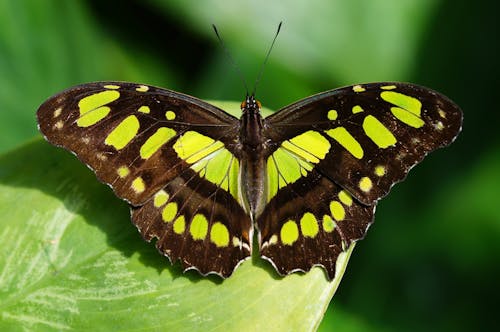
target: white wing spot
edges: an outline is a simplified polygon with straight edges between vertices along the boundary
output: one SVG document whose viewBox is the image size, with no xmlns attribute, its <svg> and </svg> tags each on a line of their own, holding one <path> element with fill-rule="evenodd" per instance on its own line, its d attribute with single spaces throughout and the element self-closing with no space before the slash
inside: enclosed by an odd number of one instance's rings
<svg viewBox="0 0 500 332">
<path fill-rule="evenodd" d="M 108 158 L 107 157 L 104 153 L 97 153 L 96 156 L 97 159 L 101 161 L 107 161 Z"/>
<path fill-rule="evenodd" d="M 354 87 L 352 88 L 354 92 L 363 92 L 367 90 L 360 85 L 354 85 L 356 86 L 352 86 Z"/>
<path fill-rule="evenodd" d="M 136 91 L 141 92 L 147 92 L 149 89 L 149 87 L 144 85 L 141 85 L 137 87 L 136 90 Z"/>
<path fill-rule="evenodd" d="M 54 112 L 53 115 L 54 119 L 55 118 L 59 116 L 60 116 L 60 115 L 62 111 L 62 107 L 57 108 Z"/>
<path fill-rule="evenodd" d="M 63 128 L 64 124 L 65 123 L 61 120 L 60 120 L 56 122 L 54 126 L 56 129 L 61 130 Z"/>
</svg>

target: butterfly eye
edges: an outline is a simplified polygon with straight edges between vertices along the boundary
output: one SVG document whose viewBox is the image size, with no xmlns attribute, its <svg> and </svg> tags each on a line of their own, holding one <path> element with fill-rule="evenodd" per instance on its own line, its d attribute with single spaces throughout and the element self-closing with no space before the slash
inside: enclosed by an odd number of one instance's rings
<svg viewBox="0 0 500 332">
<path fill-rule="evenodd" d="M 247 104 L 246 101 L 242 101 L 241 105 L 240 106 L 240 107 L 242 111 L 245 107 L 246 109 Z"/>
</svg>

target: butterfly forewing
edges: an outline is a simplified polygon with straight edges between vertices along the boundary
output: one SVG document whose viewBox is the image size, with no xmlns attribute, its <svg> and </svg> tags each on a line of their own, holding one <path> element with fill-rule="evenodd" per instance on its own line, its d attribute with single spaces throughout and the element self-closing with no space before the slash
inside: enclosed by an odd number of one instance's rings
<svg viewBox="0 0 500 332">
<path fill-rule="evenodd" d="M 157 247 L 173 261 L 179 259 L 185 268 L 194 267 L 204 274 L 212 272 L 225 276 L 230 275 L 240 260 L 250 255 L 252 226 L 249 219 L 238 201 L 237 178 L 239 163 L 234 154 L 234 146 L 238 132 L 238 120 L 219 109 L 198 99 L 167 90 L 133 83 L 104 82 L 81 85 L 60 93 L 42 104 L 37 113 L 40 129 L 48 141 L 74 152 L 81 160 L 92 168 L 101 181 L 111 186 L 117 195 L 134 205 L 133 221 L 146 239 L 158 238 Z"/>
<path fill-rule="evenodd" d="M 329 91 L 310 97 L 291 105 L 272 115 L 266 119 L 268 130 L 266 136 L 278 143 L 312 130 L 322 135 L 329 143 L 328 153 L 318 162 L 317 170 L 342 187 L 346 189 L 362 203 L 370 205 L 387 194 L 393 184 L 404 179 L 410 168 L 424 158 L 427 153 L 451 143 L 461 130 L 462 114 L 458 106 L 442 95 L 429 89 L 414 85 L 388 82 L 359 85 Z"/>
</svg>

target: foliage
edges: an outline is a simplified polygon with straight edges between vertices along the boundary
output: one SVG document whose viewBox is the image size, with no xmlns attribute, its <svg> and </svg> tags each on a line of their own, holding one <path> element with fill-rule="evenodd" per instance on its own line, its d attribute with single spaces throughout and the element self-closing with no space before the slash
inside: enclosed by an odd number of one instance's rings
<svg viewBox="0 0 500 332">
<path fill-rule="evenodd" d="M 308 274 L 295 274 L 282 280 L 271 266 L 257 257 L 243 263 L 230 278 L 223 281 L 217 276 L 203 277 L 193 270 L 183 274 L 179 265 L 170 266 L 166 258 L 159 255 L 152 245 L 147 245 L 130 222 L 126 204 L 118 200 L 109 189 L 98 182 L 87 168 L 69 154 L 56 149 L 38 139 L 0 158 L 0 210 L 3 217 L 0 221 L 0 242 L 4 245 L 0 257 L 0 330 L 5 331 L 17 328 L 32 330 L 48 329 L 53 330 L 159 330 L 191 331 L 199 329 L 246 330 L 251 326 L 256 330 L 279 331 L 284 329 L 307 330 L 317 327 L 340 281 L 349 255 L 338 264 L 339 274 L 336 280 L 327 283 L 323 270 L 316 268 Z M 264 318 L 256 321 L 255 316 Z"/>
</svg>

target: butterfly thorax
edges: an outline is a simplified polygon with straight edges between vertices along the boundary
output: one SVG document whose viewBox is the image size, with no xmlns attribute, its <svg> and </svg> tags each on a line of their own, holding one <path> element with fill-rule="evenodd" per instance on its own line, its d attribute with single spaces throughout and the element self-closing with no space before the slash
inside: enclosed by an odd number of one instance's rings
<svg viewBox="0 0 500 332">
<path fill-rule="evenodd" d="M 243 203 L 247 213 L 254 219 L 262 212 L 266 198 L 266 182 L 265 170 L 266 168 L 264 155 L 265 149 L 265 140 L 263 134 L 263 119 L 260 113 L 261 103 L 252 95 L 246 97 L 246 100 L 241 104 L 242 116 L 240 120 L 240 133 L 239 140 L 242 153 L 240 175 L 241 187 L 240 198 Z"/>
<path fill-rule="evenodd" d="M 254 98 L 253 94 L 252 96 L 247 96 L 245 101 L 241 103 L 242 116 L 240 120 L 240 141 L 243 150 L 248 151 L 251 157 L 263 148 L 262 127 L 263 129 L 263 119 L 260 113 L 261 104 Z"/>
</svg>

